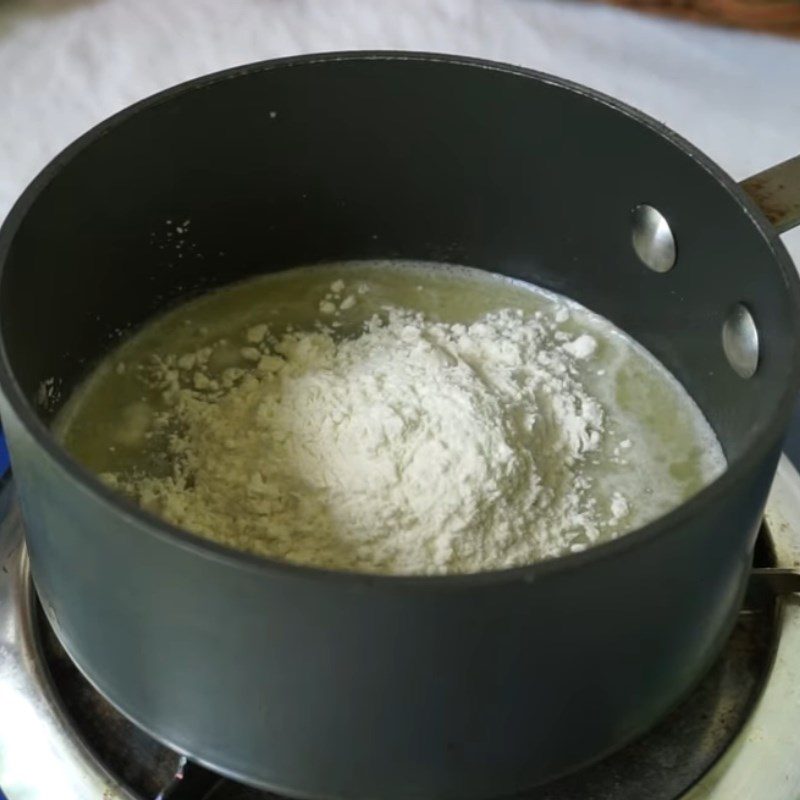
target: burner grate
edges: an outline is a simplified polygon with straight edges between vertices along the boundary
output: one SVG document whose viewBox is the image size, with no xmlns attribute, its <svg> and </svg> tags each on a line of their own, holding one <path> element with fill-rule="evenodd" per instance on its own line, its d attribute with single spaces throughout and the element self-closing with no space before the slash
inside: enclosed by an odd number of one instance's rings
<svg viewBox="0 0 800 800">
<path fill-rule="evenodd" d="M 756 556 L 754 572 L 745 608 L 721 657 L 692 695 L 655 729 L 625 749 L 576 774 L 507 800 L 751 800 L 755 796 L 781 800 L 796 800 L 800 783 L 800 761 L 797 756 L 797 731 L 800 727 L 800 695 L 796 691 L 800 646 L 800 475 L 782 458 L 766 509 L 767 528 L 763 529 Z M 19 512 L 9 486 L 0 491 L 0 706 L 12 724 L 0 725 L 0 784 L 11 798 L 82 800 L 158 800 L 277 800 L 276 795 L 243 786 L 183 760 L 182 756 L 154 741 L 110 707 L 88 684 L 59 645 L 40 608 L 33 589 Z"/>
<path fill-rule="evenodd" d="M 519 796 L 516 800 L 607 800 L 676 800 L 709 769 L 739 731 L 762 687 L 771 662 L 775 637 L 775 603 L 771 596 L 761 595 L 750 598 L 721 657 L 689 698 L 653 730 L 623 750 L 579 772 Z M 39 645 L 48 667 L 53 686 L 66 712 L 91 750 L 114 776 L 141 800 L 273 800 L 277 795 L 247 787 L 186 762 L 181 755 L 155 741 L 113 708 L 84 678 L 59 643 L 40 607 L 37 614 Z M 771 566 L 774 562 L 767 535 L 762 532 L 756 554 L 756 566 Z"/>
</svg>

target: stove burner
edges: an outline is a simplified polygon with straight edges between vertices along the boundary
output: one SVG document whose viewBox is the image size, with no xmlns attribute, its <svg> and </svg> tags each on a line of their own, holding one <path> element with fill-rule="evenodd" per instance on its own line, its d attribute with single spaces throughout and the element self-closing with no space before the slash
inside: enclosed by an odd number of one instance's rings
<svg viewBox="0 0 800 800">
<path fill-rule="evenodd" d="M 702 776 L 724 750 L 741 727 L 764 680 L 771 659 L 774 630 L 774 599 L 762 596 L 742 612 L 734 632 L 718 662 L 693 693 L 679 708 L 641 739 L 599 763 L 542 788 L 523 793 L 517 800 L 641 800 L 673 800 Z M 58 696 L 86 742 L 116 778 L 144 800 L 266 800 L 277 796 L 241 785 L 188 762 L 147 735 L 118 712 L 86 681 L 59 643 L 40 607 L 37 614 L 40 645 Z M 766 536 L 761 535 L 756 566 L 769 566 L 772 562 Z"/>
<path fill-rule="evenodd" d="M 800 782 L 800 761 L 796 757 L 796 732 L 800 724 L 800 696 L 794 691 L 800 671 L 800 595 L 776 600 L 770 588 L 784 591 L 775 582 L 788 581 L 796 592 L 797 577 L 788 572 L 800 563 L 800 478 L 784 460 L 779 470 L 756 555 L 755 567 L 778 567 L 785 571 L 767 572 L 755 581 L 733 633 L 717 663 L 689 697 L 653 730 L 626 748 L 577 773 L 517 796 L 513 800 L 747 800 L 757 797 L 784 800 L 796 797 Z M 4 491 L 0 491 L 0 701 L 6 723 L 0 723 L 0 784 L 13 800 L 48 800 L 56 796 L 70 800 L 277 800 L 279 796 L 243 785 L 195 764 L 154 740 L 114 709 L 87 681 L 62 648 L 35 595 L 29 575 L 20 516 Z"/>
</svg>

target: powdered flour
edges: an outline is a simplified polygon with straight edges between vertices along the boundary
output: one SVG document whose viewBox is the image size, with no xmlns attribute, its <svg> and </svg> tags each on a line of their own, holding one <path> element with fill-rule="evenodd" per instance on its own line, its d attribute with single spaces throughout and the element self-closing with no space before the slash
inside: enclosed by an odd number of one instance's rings
<svg viewBox="0 0 800 800">
<path fill-rule="evenodd" d="M 589 334 L 558 342 L 555 321 L 542 311 L 528 317 L 518 310 L 495 311 L 470 325 L 434 323 L 417 313 L 394 308 L 370 320 L 359 337 L 336 340 L 332 330 L 288 334 L 270 341 L 265 324 L 249 328 L 241 354 L 255 365 L 251 371 L 233 368 L 216 380 L 207 374 L 208 350 L 163 360 L 156 371 L 170 408 L 155 424 L 180 431 L 169 438 L 174 467 L 168 476 L 106 477 L 170 521 L 239 548 L 319 566 L 405 573 L 472 571 L 523 564 L 593 541 L 606 523 L 580 466 L 601 442 L 605 412 L 580 382 L 575 362 L 592 356 L 596 342 Z M 352 294 L 339 301 L 336 283 L 323 303 L 327 312 L 353 305 Z M 617 495 L 609 516 L 615 521 L 627 512 L 627 500 Z"/>
<path fill-rule="evenodd" d="M 725 461 L 713 431 L 684 389 L 655 359 L 606 320 L 554 294 L 466 268 L 402 262 L 356 262 L 266 275 L 206 294 L 147 324 L 106 358 L 60 412 L 57 429 L 70 452 L 127 495 L 172 522 L 234 548 L 323 567 L 394 573 L 472 572 L 525 564 L 607 541 L 654 519 L 695 493 L 724 469 Z"/>
</svg>

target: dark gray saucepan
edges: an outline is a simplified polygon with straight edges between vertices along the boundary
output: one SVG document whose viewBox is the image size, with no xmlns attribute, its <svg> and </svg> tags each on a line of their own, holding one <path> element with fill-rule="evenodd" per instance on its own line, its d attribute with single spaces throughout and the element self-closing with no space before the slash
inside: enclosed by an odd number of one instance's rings
<svg viewBox="0 0 800 800">
<path fill-rule="evenodd" d="M 689 144 L 648 117 L 584 88 L 519 68 L 439 55 L 361 53 L 302 57 L 248 66 L 193 81 L 130 107 L 85 135 L 52 162 L 25 192 L 5 222 L 0 239 L 0 379 L 3 421 L 8 432 L 36 587 L 63 644 L 92 682 L 128 716 L 166 743 L 244 782 L 299 796 L 368 799 L 494 797 L 539 783 L 608 753 L 647 729 L 688 692 L 714 659 L 734 622 L 748 575 L 756 532 L 800 378 L 800 289 L 793 265 L 764 213 L 742 188 Z M 689 502 L 640 531 L 587 552 L 519 569 L 461 577 L 374 577 L 291 566 L 233 552 L 166 525 L 110 492 L 62 450 L 47 429 L 58 405 L 120 335 L 183 296 L 257 273 L 318 261 L 375 257 L 451 261 L 505 273 L 563 292 L 610 319 L 642 342 L 680 378 L 713 424 L 730 462 L 727 473 Z M 726 356 L 721 333 L 743 303 L 755 321 L 761 353 L 755 375 L 741 378 Z M 674 268 L 660 274 L 645 266 L 632 247 L 632 219 L 639 219 L 639 248 L 664 265 L 667 239 L 654 240 L 640 204 L 649 204 L 667 219 L 678 249 Z M 788 227 L 791 216 L 770 172 L 749 185 L 779 226 Z M 734 322 L 728 350 L 746 374 L 755 341 Z M 179 254 L 165 236 L 166 222 L 190 219 L 193 250 Z"/>
</svg>

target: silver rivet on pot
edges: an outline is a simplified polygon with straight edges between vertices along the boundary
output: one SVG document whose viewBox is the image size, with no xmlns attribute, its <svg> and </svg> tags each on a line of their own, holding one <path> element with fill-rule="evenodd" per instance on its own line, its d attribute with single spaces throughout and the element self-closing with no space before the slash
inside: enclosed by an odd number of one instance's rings
<svg viewBox="0 0 800 800">
<path fill-rule="evenodd" d="M 661 273 L 667 272 L 674 266 L 676 259 L 676 243 L 670 227 L 665 217 L 655 208 L 646 204 L 641 204 L 632 209 L 632 243 L 634 250 L 642 263 L 654 271 Z"/>
<path fill-rule="evenodd" d="M 735 305 L 726 318 L 722 330 L 722 342 L 724 351 L 730 365 L 740 377 L 747 379 L 753 376 L 757 369 L 759 361 L 759 335 L 753 316 L 744 304 L 739 303 Z"/>
</svg>

